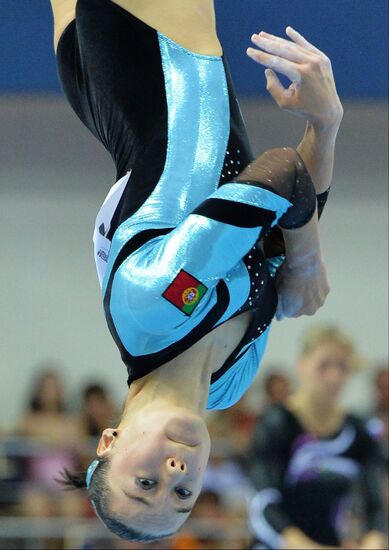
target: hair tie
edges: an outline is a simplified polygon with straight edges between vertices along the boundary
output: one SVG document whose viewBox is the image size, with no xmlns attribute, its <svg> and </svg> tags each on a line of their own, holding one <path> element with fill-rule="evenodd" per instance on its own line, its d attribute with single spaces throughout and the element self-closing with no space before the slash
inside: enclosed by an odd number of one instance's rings
<svg viewBox="0 0 389 550">
<path fill-rule="evenodd" d="M 86 485 L 88 489 L 90 485 L 92 477 L 99 463 L 99 459 L 96 459 L 92 461 L 88 468 L 86 475 Z"/>
</svg>

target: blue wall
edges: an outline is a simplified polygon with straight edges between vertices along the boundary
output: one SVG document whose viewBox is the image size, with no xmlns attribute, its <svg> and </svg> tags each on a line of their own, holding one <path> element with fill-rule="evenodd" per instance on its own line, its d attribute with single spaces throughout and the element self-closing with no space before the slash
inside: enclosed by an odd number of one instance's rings
<svg viewBox="0 0 389 550">
<path fill-rule="evenodd" d="M 216 0 L 219 34 L 232 71 L 238 92 L 244 95 L 267 95 L 264 85 L 263 68 L 246 57 L 245 51 L 252 33 L 261 29 L 283 37 L 286 25 L 291 25 L 331 58 L 338 91 L 342 98 L 350 97 L 373 98 L 386 97 L 388 90 L 387 30 L 388 18 L 388 0 Z M 0 0 L 0 92 L 59 92 L 60 88 L 57 77 L 52 42 L 52 18 L 49 0 Z"/>
</svg>

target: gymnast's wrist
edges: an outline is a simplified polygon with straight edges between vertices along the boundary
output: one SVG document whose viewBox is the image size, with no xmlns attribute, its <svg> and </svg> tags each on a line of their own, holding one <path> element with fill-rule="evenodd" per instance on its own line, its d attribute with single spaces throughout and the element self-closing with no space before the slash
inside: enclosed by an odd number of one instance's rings
<svg viewBox="0 0 389 550">
<path fill-rule="evenodd" d="M 338 116 L 333 119 L 318 120 L 312 121 L 307 121 L 307 130 L 312 131 L 316 138 L 317 138 L 335 141 L 339 130 L 342 119 L 343 114 L 340 116 Z"/>
<path fill-rule="evenodd" d="M 340 100 L 339 100 L 329 106 L 325 113 L 321 113 L 321 116 L 312 117 L 308 119 L 308 123 L 313 128 L 319 132 L 330 133 L 337 133 L 343 118 L 344 110 Z"/>
<path fill-rule="evenodd" d="M 324 266 L 324 262 L 321 253 L 316 253 L 314 254 L 310 254 L 299 256 L 294 256 L 290 257 L 287 253 L 286 256 L 283 269 L 287 271 L 293 272 L 297 275 L 308 278 L 317 275 L 323 271 Z"/>
<path fill-rule="evenodd" d="M 319 270 L 322 267 L 323 259 L 318 228 L 317 210 L 314 215 L 308 223 L 300 228 L 296 229 L 281 229 L 285 245 L 286 264 L 291 269 L 304 271 L 309 267 L 310 270 L 315 269 Z"/>
</svg>

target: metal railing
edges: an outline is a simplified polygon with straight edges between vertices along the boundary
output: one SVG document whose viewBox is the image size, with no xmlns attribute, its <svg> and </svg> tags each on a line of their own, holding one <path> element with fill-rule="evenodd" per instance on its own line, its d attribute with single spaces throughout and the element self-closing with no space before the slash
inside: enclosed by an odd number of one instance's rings
<svg viewBox="0 0 389 550">
<path fill-rule="evenodd" d="M 96 519 L 64 518 L 28 518 L 9 517 L 0 519 L 0 544 L 4 542 L 3 548 L 7 548 L 7 542 L 16 541 L 18 545 L 18 550 L 41 548 L 44 547 L 44 541 L 50 539 L 61 539 L 63 548 L 75 550 L 85 548 L 88 543 L 92 545 L 100 541 L 104 547 L 114 548 L 118 547 L 119 539 L 109 531 Z M 206 539 L 220 543 L 220 548 L 238 549 L 243 550 L 241 541 L 246 541 L 247 546 L 250 538 L 248 529 L 243 521 L 232 528 L 228 521 L 215 523 L 209 520 L 189 519 L 185 525 L 185 529 L 191 533 L 195 538 Z M 164 548 L 168 550 L 172 546 L 168 538 L 158 542 L 158 548 Z"/>
</svg>

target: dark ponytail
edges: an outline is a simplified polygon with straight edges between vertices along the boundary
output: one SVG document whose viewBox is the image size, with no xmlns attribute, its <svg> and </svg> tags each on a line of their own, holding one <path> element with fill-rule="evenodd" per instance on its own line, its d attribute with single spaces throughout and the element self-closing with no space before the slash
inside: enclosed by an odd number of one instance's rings
<svg viewBox="0 0 389 550">
<path fill-rule="evenodd" d="M 54 480 L 61 485 L 64 490 L 82 489 L 86 488 L 86 476 L 87 470 L 82 471 L 72 472 L 66 468 L 60 473 L 61 477 Z"/>
<path fill-rule="evenodd" d="M 61 477 L 54 480 L 58 483 L 66 490 L 79 489 L 83 489 L 88 487 L 86 481 L 88 470 L 84 470 L 75 472 L 71 472 L 66 468 L 60 473 Z M 102 482 L 102 473 L 106 473 L 108 463 L 108 459 L 100 459 L 95 460 L 94 462 L 98 461 L 97 468 L 94 468 L 93 475 L 95 475 L 95 471 L 100 468 L 100 475 L 96 475 L 96 479 L 100 479 Z M 115 429 L 111 434 L 115 437 L 119 434 Z M 102 464 L 106 464 L 105 468 L 101 468 Z M 96 485 L 100 486 L 101 482 Z"/>
</svg>

